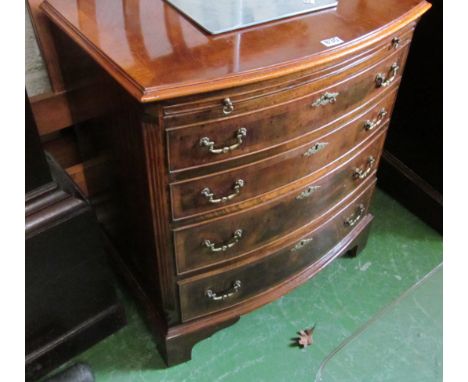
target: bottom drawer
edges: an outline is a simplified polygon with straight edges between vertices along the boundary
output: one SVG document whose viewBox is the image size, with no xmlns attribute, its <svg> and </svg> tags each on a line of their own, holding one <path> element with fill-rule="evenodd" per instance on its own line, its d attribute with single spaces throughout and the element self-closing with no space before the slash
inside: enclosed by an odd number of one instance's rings
<svg viewBox="0 0 468 382">
<path fill-rule="evenodd" d="M 186 279 L 179 282 L 179 289 L 182 320 L 186 321 L 234 306 L 283 281 L 317 261 L 324 256 L 340 242 L 367 213 L 375 185 L 375 178 L 364 190 L 360 188 L 350 197 L 350 201 L 344 208 L 341 204 L 324 217 L 321 224 L 315 227 L 310 231 L 297 235 L 276 252 L 261 259 L 242 266 L 236 266 Z"/>
</svg>

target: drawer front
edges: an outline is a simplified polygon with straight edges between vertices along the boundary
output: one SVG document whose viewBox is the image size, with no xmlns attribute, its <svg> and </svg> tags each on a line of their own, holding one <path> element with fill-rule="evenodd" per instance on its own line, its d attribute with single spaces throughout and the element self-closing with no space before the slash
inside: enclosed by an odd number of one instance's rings
<svg viewBox="0 0 468 382">
<path fill-rule="evenodd" d="M 174 127 L 199 123 L 211 120 L 218 120 L 228 119 L 243 114 L 258 110 L 264 107 L 277 105 L 282 102 L 310 93 L 310 88 L 323 87 L 323 83 L 330 82 L 327 78 L 341 72 L 350 71 L 357 72 L 361 69 L 372 65 L 384 59 L 393 52 L 401 50 L 410 43 L 414 28 L 414 23 L 400 30 L 390 37 L 381 41 L 373 46 L 356 52 L 349 56 L 331 63 L 316 67 L 313 71 L 308 70 L 295 73 L 272 80 L 259 82 L 232 89 L 228 89 L 202 95 L 196 95 L 170 101 L 163 102 L 163 115 L 166 127 Z"/>
<path fill-rule="evenodd" d="M 353 71 L 338 74 L 324 83 L 309 89 L 306 95 L 297 100 L 288 102 L 276 107 L 266 108 L 235 118 L 167 130 L 169 166 L 172 172 L 221 162 L 277 146 L 320 128 L 324 125 L 344 116 L 360 105 L 385 91 L 389 85 L 399 81 L 408 49 L 404 48 L 395 52 L 384 60 L 358 73 Z"/>
<path fill-rule="evenodd" d="M 385 136 L 386 130 L 383 130 L 373 141 L 369 143 L 358 152 L 350 153 L 350 159 L 343 164 L 319 178 L 312 179 L 302 187 L 294 189 L 284 196 L 250 209 L 175 231 L 174 238 L 177 267 L 179 274 L 192 270 L 215 264 L 220 264 L 239 256 L 247 254 L 302 227 L 321 215 L 338 203 L 350 193 L 373 175 L 378 163 Z"/>
<path fill-rule="evenodd" d="M 172 212 L 174 220 L 190 217 L 194 215 L 217 211 L 217 215 L 235 210 L 234 205 L 284 186 L 308 175 L 333 162 L 344 155 L 354 147 L 374 134 L 384 125 L 393 107 L 396 93 L 395 88 L 384 98 L 371 105 L 365 112 L 337 128 L 327 130 L 324 135 L 320 130 L 311 141 L 287 152 L 228 171 L 219 172 L 191 180 L 171 184 L 171 190 Z"/>
<path fill-rule="evenodd" d="M 250 298 L 254 298 L 257 294 L 274 286 L 316 262 L 341 241 L 367 213 L 375 183 L 374 180 L 364 191 L 360 193 L 344 208 L 330 214 L 326 221 L 314 229 L 309 230 L 297 237 L 292 238 L 290 242 L 272 254 L 249 264 L 224 270 L 213 274 L 198 276 L 179 282 L 179 289 L 182 320 L 186 321 L 231 307 Z"/>
</svg>

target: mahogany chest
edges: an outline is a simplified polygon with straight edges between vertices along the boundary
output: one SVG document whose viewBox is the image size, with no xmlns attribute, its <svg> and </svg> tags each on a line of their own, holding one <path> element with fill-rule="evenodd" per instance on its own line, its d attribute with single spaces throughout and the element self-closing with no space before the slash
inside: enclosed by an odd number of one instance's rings
<svg viewBox="0 0 468 382">
<path fill-rule="evenodd" d="M 376 181 L 376 172 L 416 21 L 431 6 L 423 0 L 341 0 L 336 8 L 213 36 L 205 33 L 164 1 L 48 0 L 41 6 L 46 15 L 117 82 L 116 111 L 106 118 L 113 132 L 109 142 L 115 163 L 116 216 L 102 220 L 117 251 L 119 263 L 145 308 L 165 362 L 171 365 L 190 359 L 193 344 L 235 321 L 244 314 L 279 297 L 309 279 L 339 255 L 357 253 L 365 244 L 373 216 L 368 212 Z"/>
</svg>

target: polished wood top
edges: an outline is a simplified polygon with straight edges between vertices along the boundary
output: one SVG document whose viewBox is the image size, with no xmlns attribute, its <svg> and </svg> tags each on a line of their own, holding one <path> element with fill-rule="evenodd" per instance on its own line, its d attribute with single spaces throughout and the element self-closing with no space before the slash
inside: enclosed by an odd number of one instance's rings
<svg viewBox="0 0 468 382">
<path fill-rule="evenodd" d="M 389 35 L 422 15 L 431 6 L 424 0 L 341 0 L 337 8 L 290 18 L 219 35 L 209 35 L 194 24 L 163 0 L 46 0 L 41 6 L 46 15 L 89 53 L 92 57 L 132 95 L 142 102 L 147 102 L 227 88 L 273 78 L 324 63 L 350 53 Z M 339 36 L 345 43 L 335 47 L 327 48 L 319 41 Z"/>
</svg>

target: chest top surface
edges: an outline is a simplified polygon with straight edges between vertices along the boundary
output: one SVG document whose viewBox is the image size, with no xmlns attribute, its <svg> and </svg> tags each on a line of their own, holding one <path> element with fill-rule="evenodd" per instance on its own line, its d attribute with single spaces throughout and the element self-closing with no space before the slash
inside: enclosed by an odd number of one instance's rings
<svg viewBox="0 0 468 382">
<path fill-rule="evenodd" d="M 227 88 L 273 78 L 319 65 L 353 52 L 357 48 L 369 45 L 422 15 L 431 6 L 424 0 L 341 0 L 336 8 L 303 15 L 219 35 L 210 35 L 198 27 L 169 4 L 162 0 L 46 0 L 41 7 L 49 18 L 62 29 L 90 55 L 131 94 L 141 102 L 148 102 Z M 323 41 L 336 37 L 343 41 L 337 45 L 328 46 Z"/>
</svg>

